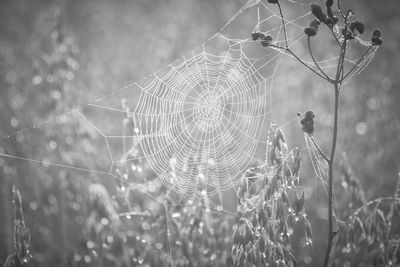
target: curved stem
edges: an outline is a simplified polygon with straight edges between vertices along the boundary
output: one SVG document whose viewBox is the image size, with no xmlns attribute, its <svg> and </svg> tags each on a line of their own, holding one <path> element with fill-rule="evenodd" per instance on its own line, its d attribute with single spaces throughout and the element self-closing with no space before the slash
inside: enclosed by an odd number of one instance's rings
<svg viewBox="0 0 400 267">
<path fill-rule="evenodd" d="M 318 72 L 316 71 L 312 68 L 306 63 L 301 59 L 293 52 L 288 48 L 286 48 L 272 44 L 269 45 L 269 46 L 285 51 L 292 55 L 296 60 L 320 77 L 325 80 L 329 82 L 331 82 L 333 81 L 329 79 L 329 80 Z"/>
<path fill-rule="evenodd" d="M 357 62 L 347 73 L 341 80 L 342 83 L 351 73 L 352 73 L 355 68 L 359 66 L 360 62 L 362 61 L 372 48 L 372 46 L 370 46 L 364 53 Z"/>
<path fill-rule="evenodd" d="M 308 43 L 308 47 L 310 55 L 314 63 L 320 72 L 329 80 L 331 80 L 329 76 L 324 72 L 316 61 L 313 55 L 311 47 L 310 37 L 309 35 L 307 39 Z"/>
<path fill-rule="evenodd" d="M 337 4 L 338 10 L 342 17 L 345 18 L 346 18 L 346 17 L 342 11 L 340 3 L 340 0 L 337 0 Z"/>
<path fill-rule="evenodd" d="M 286 49 L 288 49 L 289 48 L 288 43 L 286 28 L 286 25 L 282 9 L 280 4 L 278 1 L 277 5 L 278 3 L 278 7 L 279 9 L 280 15 L 282 22 L 284 34 Z"/>
</svg>

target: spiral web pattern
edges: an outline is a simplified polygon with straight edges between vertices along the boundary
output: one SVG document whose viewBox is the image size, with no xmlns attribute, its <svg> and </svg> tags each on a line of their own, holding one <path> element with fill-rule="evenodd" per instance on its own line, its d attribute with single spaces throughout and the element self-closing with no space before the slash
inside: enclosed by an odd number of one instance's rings
<svg viewBox="0 0 400 267">
<path fill-rule="evenodd" d="M 224 56 L 207 53 L 205 46 L 184 59 L 153 75 L 138 85 L 141 89 L 139 101 L 133 113 L 139 136 L 144 136 L 141 146 L 146 158 L 165 186 L 179 193 L 214 193 L 219 190 L 227 190 L 238 183 L 240 176 L 254 155 L 265 120 L 270 113 L 270 79 L 263 77 L 257 70 L 257 60 L 249 58 L 244 54 L 241 43 L 234 43 L 218 34 L 215 38 L 228 44 Z"/>
<path fill-rule="evenodd" d="M 159 203 L 165 216 L 157 231 L 166 233 L 166 248 L 170 265 L 174 264 L 172 251 L 174 238 L 171 231 L 175 215 L 168 212 L 185 204 L 182 197 L 189 196 L 188 204 L 198 200 L 200 209 L 205 210 L 205 222 L 211 224 L 210 212 L 216 212 L 236 220 L 238 215 L 224 207 L 222 192 L 231 189 L 238 195 L 236 189 L 261 144 L 268 144 L 267 135 L 263 130 L 268 129 L 273 100 L 272 93 L 278 60 L 281 55 L 293 57 L 283 50 L 263 47 L 249 38 L 251 32 L 259 31 L 273 36 L 275 45 L 284 45 L 283 30 L 279 12 L 264 1 L 249 0 L 220 30 L 203 44 L 182 58 L 145 78 L 70 111 L 21 130 L 11 135 L 0 137 L 1 142 L 12 141 L 14 137 L 24 137 L 29 140 L 29 133 L 39 129 L 45 134 L 48 127 L 73 121 L 90 128 L 91 137 L 96 137 L 98 142 L 97 153 L 107 157 L 109 165 L 89 166 L 73 163 L 67 159 L 50 162 L 41 154 L 24 157 L 0 151 L 0 157 L 25 161 L 46 167 L 52 166 L 90 174 L 96 176 L 105 176 L 117 180 L 122 191 L 139 193 L 149 200 Z M 284 3 L 304 7 L 302 16 L 286 20 L 289 48 L 305 37 L 303 31 L 312 18 L 307 5 L 290 0 Z M 327 183 L 326 166 L 306 137 L 306 145 L 316 177 L 325 188 Z M 373 48 L 360 59 L 346 59 L 347 69 L 354 68 L 355 75 L 364 70 L 375 54 L 377 48 Z M 229 28 L 236 32 L 235 23 L 240 14 L 253 20 L 245 20 L 242 24 L 256 23 L 240 38 L 229 37 Z M 154 171 L 156 176 L 144 181 L 137 181 L 135 175 L 129 176 L 125 168 L 141 172 L 145 160 Z M 338 57 L 317 61 L 325 72 L 335 71 Z M 110 122 L 121 121 L 125 114 L 133 131 L 125 130 L 125 126 L 110 130 Z M 118 215 L 127 219 L 136 216 L 141 218 L 149 213 L 139 212 L 129 205 L 128 210 Z M 291 121 L 281 124 L 280 129 L 297 121 L 297 115 Z M 175 191 L 180 199 L 175 204 L 170 197 Z M 316 69 L 308 58 L 302 60 L 312 68 Z M 83 163 L 86 156 L 94 156 L 89 153 L 80 156 Z M 356 38 L 365 47 L 371 44 Z M 125 105 L 133 108 L 121 107 L 121 100 Z M 62 133 L 67 141 L 69 133 Z M 217 193 L 220 199 L 213 197 Z M 163 192 L 160 187 L 167 187 Z"/>
<path fill-rule="evenodd" d="M 57 124 L 69 121 L 77 121 L 88 126 L 101 143 L 98 148 L 101 154 L 107 156 L 109 165 L 95 166 L 86 166 L 65 161 L 51 162 L 43 158 L 19 156 L 0 152 L 1 157 L 23 160 L 34 163 L 112 177 L 131 188 L 147 192 L 147 184 L 131 183 L 130 179 L 119 171 L 120 165 L 146 160 L 157 176 L 151 182 L 160 183 L 167 188 L 169 192 L 202 197 L 234 188 L 240 181 L 253 158 L 260 144 L 265 144 L 266 134 L 262 131 L 268 129 L 268 121 L 271 116 L 272 91 L 278 59 L 282 55 L 293 57 L 288 52 L 272 47 L 265 48 L 250 38 L 251 32 L 261 32 L 273 36 L 273 43 L 281 46 L 285 44 L 283 29 L 279 12 L 274 6 L 259 0 L 249 0 L 217 33 L 185 56 L 139 81 L 128 85 L 85 105 L 77 107 L 70 111 L 32 126 L 20 130 L 14 134 L 0 138 L 2 142 L 10 141 L 14 137 L 22 137 L 37 129 L 46 129 L 53 123 Z M 305 11 L 301 16 L 285 19 L 289 47 L 295 46 L 304 36 L 304 28 L 312 18 L 308 5 L 294 1 L 288 1 L 284 4 L 293 5 Z M 369 63 L 377 50 L 375 46 L 359 60 L 346 58 L 345 62 L 349 69 L 354 68 L 354 73 L 359 74 Z M 134 131 L 130 133 L 119 129 L 110 129 L 110 122 L 123 119 L 123 113 L 128 114 Z M 325 72 L 335 71 L 336 67 L 337 57 L 317 61 Z M 235 34 L 242 25 L 250 25 L 239 38 Z M 121 100 L 125 100 L 132 109 L 121 108 Z M 370 46 L 369 42 L 356 38 L 362 46 Z M 303 59 L 304 63 L 317 70 L 309 59 Z M 141 148 L 140 152 L 132 152 L 137 145 Z M 128 147 L 127 142 L 132 143 L 132 148 Z M 295 122 L 296 118 L 289 122 Z"/>
</svg>

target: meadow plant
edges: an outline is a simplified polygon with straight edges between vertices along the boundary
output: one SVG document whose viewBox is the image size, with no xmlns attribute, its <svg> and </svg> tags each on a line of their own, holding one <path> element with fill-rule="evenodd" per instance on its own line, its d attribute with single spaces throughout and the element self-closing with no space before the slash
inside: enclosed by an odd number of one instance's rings
<svg viewBox="0 0 400 267">
<path fill-rule="evenodd" d="M 300 184 L 301 149 L 290 149 L 283 130 L 275 124 L 271 124 L 264 161 L 256 163 L 245 172 L 237 193 L 237 209 L 232 215 L 210 209 L 202 199 L 195 198 L 182 201 L 181 205 L 170 205 L 168 197 L 162 205 L 156 196 L 165 193 L 162 186 L 151 184 L 149 177 L 154 175 L 146 161 L 134 160 L 140 152 L 138 139 L 129 146 L 125 139 L 122 146 L 126 153 L 122 155 L 120 163 L 114 166 L 118 184 L 115 192 L 109 192 L 101 183 L 92 183 L 81 196 L 78 191 L 79 186 L 67 186 L 71 209 L 80 214 L 74 223 L 82 226 L 78 244 L 67 252 L 65 263 L 71 266 L 182 266 L 296 266 L 300 264 L 294 252 L 298 248 L 306 251 L 314 245 L 311 224 L 312 219 L 306 212 L 305 193 Z M 279 0 L 267 0 L 268 4 L 278 7 L 284 33 L 284 42 L 276 42 L 273 36 L 259 32 L 252 33 L 251 38 L 266 49 L 274 49 L 292 57 L 331 87 L 334 107 L 332 141 L 329 153 L 325 153 L 314 137 L 314 132 L 318 131 L 314 124 L 315 115 L 311 110 L 299 115 L 299 124 L 308 140 L 328 167 L 328 234 L 324 266 L 349 266 L 353 264 L 363 264 L 367 266 L 398 266 L 400 256 L 400 228 L 393 222 L 400 221 L 400 178 L 393 196 L 367 201 L 359 179 L 344 155 L 340 164 L 340 171 L 334 171 L 339 119 L 339 98 L 345 81 L 369 63 L 371 56 L 382 43 L 381 30 L 375 30 L 369 42 L 359 39 L 365 31 L 363 23 L 357 20 L 351 10 L 345 11 L 341 8 L 340 1 L 327 0 L 324 8 L 317 4 L 312 4 L 309 9 L 315 17 L 304 30 L 307 40 L 307 46 L 312 62 L 303 61 L 290 47 L 286 29 L 287 22 Z M 14 231 L 13 252 L 6 260 L 4 266 L 27 266 L 31 263 L 30 234 L 23 217 L 21 195 L 15 187 L 13 191 L 14 213 Z M 329 74 L 315 58 L 311 43 L 320 37 L 320 30 L 322 26 L 327 28 L 339 50 L 335 72 Z M 54 58 L 56 66 L 59 58 L 66 68 L 57 68 L 60 82 L 70 79 L 68 74 L 78 67 L 69 53 L 62 34 L 56 30 L 52 37 L 56 49 Z M 122 125 L 124 135 L 131 136 L 135 134 L 131 109 L 126 101 L 122 101 L 122 108 L 125 112 Z M 365 50 L 355 64 L 347 68 L 346 57 L 350 43 L 359 43 Z M 333 208 L 334 186 L 346 197 L 341 200 L 343 222 L 337 220 Z M 131 180 L 141 184 L 140 190 L 133 190 Z M 84 134 L 89 140 L 91 135 L 84 130 Z M 60 184 L 66 184 L 66 179 L 60 179 Z M 69 87 L 62 83 L 64 89 Z"/>
<path fill-rule="evenodd" d="M 347 216 L 346 229 L 342 232 L 342 226 L 337 220 L 333 210 L 334 174 L 335 159 L 338 131 L 339 107 L 339 98 L 342 91 L 342 87 L 346 80 L 363 68 L 369 63 L 368 55 L 383 43 L 380 29 L 374 30 L 370 41 L 363 41 L 360 37 L 365 31 L 363 23 L 357 20 L 352 10 L 342 10 L 340 1 L 327 0 L 324 9 L 317 3 L 310 4 L 310 11 L 315 17 L 304 31 L 307 38 L 308 51 L 312 60 L 312 64 L 307 63 L 295 54 L 289 46 L 286 30 L 286 21 L 279 0 L 267 0 L 270 4 L 277 5 L 281 17 L 285 40 L 284 45 L 276 44 L 272 36 L 257 32 L 252 34 L 253 40 L 260 40 L 262 46 L 279 50 L 294 58 L 305 67 L 332 86 L 334 97 L 333 129 L 331 146 L 329 154 L 324 153 L 313 137 L 314 127 L 313 123 L 314 115 L 312 111 L 307 111 L 303 119 L 300 113 L 303 131 L 312 142 L 319 154 L 328 165 L 328 233 L 327 246 L 323 266 L 328 266 L 331 260 L 336 264 L 351 264 L 352 258 L 363 259 L 364 264 L 369 264 L 391 266 L 395 265 L 398 254 L 399 241 L 397 237 L 391 237 L 393 217 L 398 208 L 398 191 L 396 190 L 393 198 L 381 198 L 365 203 L 365 196 L 358 180 L 353 173 L 347 162 L 342 165 L 343 183 L 346 192 L 350 197 L 347 208 L 354 211 Z M 329 29 L 334 42 L 339 48 L 338 60 L 335 73 L 329 74 L 323 69 L 315 58 L 311 44 L 313 39 L 317 39 L 321 24 Z M 346 68 L 346 54 L 351 43 L 356 41 L 366 49 L 353 66 Z M 345 246 L 338 249 L 343 253 L 351 256 L 348 257 L 336 257 L 332 259 L 333 249 L 340 235 L 345 237 Z M 383 209 L 385 201 L 391 202 L 388 209 Z M 359 208 L 354 210 L 355 206 Z"/>
</svg>

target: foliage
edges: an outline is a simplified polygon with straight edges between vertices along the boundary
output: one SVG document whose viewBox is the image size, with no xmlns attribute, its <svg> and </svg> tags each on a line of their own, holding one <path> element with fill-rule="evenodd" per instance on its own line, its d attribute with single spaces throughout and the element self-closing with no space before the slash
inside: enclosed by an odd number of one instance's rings
<svg viewBox="0 0 400 267">
<path fill-rule="evenodd" d="M 19 191 L 14 189 L 14 244 L 11 256 L 7 258 L 5 266 L 17 266 L 26 259 L 30 262 L 30 246 L 33 252 L 33 262 L 40 266 L 49 262 L 54 265 L 87 266 L 133 266 L 140 265 L 161 266 L 167 262 L 179 266 L 241 266 L 245 263 L 249 265 L 296 266 L 297 241 L 305 254 L 313 246 L 310 220 L 305 211 L 304 195 L 298 182 L 300 162 L 300 149 L 289 150 L 282 130 L 273 126 L 266 161 L 248 170 L 239 191 L 238 209 L 233 216 L 210 208 L 200 200 L 187 201 L 180 206 L 174 206 L 166 201 L 161 205 L 156 196 L 164 192 L 158 187 L 149 195 L 127 188 L 124 180 L 119 181 L 118 188 L 114 190 L 114 184 L 97 177 L 90 177 L 72 172 L 49 169 L 45 172 L 36 170 L 39 179 L 24 186 L 24 199 L 30 199 L 24 206 L 29 209 L 27 217 L 33 236 L 32 242 L 22 212 L 22 203 Z M 360 182 L 348 163 L 343 162 L 341 171 L 344 194 L 348 199 L 342 203 L 346 222 L 334 222 L 335 238 L 334 254 L 331 258 L 334 265 L 341 266 L 362 264 L 395 266 L 399 257 L 399 238 L 396 224 L 399 220 L 398 189 L 393 197 L 380 198 L 367 202 Z M 76 58 L 77 48 L 61 26 L 62 22 L 58 16 L 41 50 L 35 54 L 33 73 L 25 74 L 25 80 L 11 89 L 25 88 L 26 84 L 34 83 L 34 90 L 20 89 L 26 105 L 9 107 L 14 116 L 30 122 L 33 118 L 23 110 L 38 110 L 42 117 L 50 117 L 66 110 L 73 105 L 70 87 L 80 66 Z M 63 128 L 55 127 L 31 136 L 32 147 L 21 149 L 21 154 L 49 149 L 57 145 L 63 153 L 56 156 L 75 162 L 86 160 L 83 148 L 89 146 L 96 135 L 76 119 Z M 333 29 L 334 15 L 325 14 L 315 5 L 312 10 L 319 22 L 312 21 L 304 33 L 316 39 L 321 22 Z M 152 173 L 143 162 L 137 162 L 137 166 L 142 168 L 142 172 L 134 171 L 128 166 L 118 166 L 122 178 L 146 180 Z M 356 39 L 363 30 L 360 23 L 355 20 L 345 24 L 349 30 L 335 32 L 339 38 Z M 273 40 L 271 36 L 264 36 L 261 41 L 262 46 L 271 47 Z M 371 44 L 376 45 L 381 44 L 380 32 L 374 32 Z M 306 127 L 305 132 L 311 136 L 315 128 Z M 44 144 L 38 137 L 44 134 L 48 137 Z M 9 177 L 17 177 L 14 172 L 6 172 Z M 129 153 L 138 153 L 133 145 Z M 124 118 L 124 123 L 129 125 L 129 118 Z M 22 173 L 24 169 L 18 165 L 18 171 Z M 65 141 L 61 136 L 71 137 Z M 101 165 L 100 155 L 99 162 L 92 163 Z"/>
</svg>

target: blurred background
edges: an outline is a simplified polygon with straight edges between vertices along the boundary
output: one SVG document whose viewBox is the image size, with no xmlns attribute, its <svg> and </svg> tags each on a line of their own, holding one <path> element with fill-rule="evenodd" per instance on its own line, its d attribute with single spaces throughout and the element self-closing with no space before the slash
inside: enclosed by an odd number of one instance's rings
<svg viewBox="0 0 400 267">
<path fill-rule="evenodd" d="M 147 75 L 181 57 L 206 40 L 224 25 L 246 1 L 214 0 L 126 0 L 50 1 L 2 0 L 0 4 L 0 137 L 13 136 L 0 141 L 0 151 L 7 154 L 38 159 L 50 162 L 66 162 L 73 165 L 95 168 L 107 166 L 106 152 L 95 145 L 100 135 L 80 120 L 60 117 L 63 125 L 47 124 L 44 130 L 31 129 L 22 135 L 12 135 L 20 130 L 40 123 L 107 94 Z M 353 9 L 366 28 L 365 39 L 369 39 L 374 28 L 381 28 L 385 44 L 380 48 L 369 66 L 346 85 L 341 97 L 340 128 L 338 146 L 338 158 L 345 152 L 366 193 L 366 199 L 392 195 L 400 166 L 400 133 L 399 50 L 400 30 L 399 1 L 342 0 L 343 9 Z M 88 190 L 99 192 L 113 201 L 115 182 L 100 174 L 86 173 L 13 159 L 0 157 L 0 259 L 4 259 L 12 250 L 12 233 L 13 221 L 11 189 L 14 184 L 21 190 L 26 223 L 31 231 L 31 251 L 38 266 L 94 265 L 94 256 L 82 251 L 91 249 L 96 231 L 112 233 L 115 239 L 121 238 L 116 230 L 103 222 L 104 229 L 92 231 L 94 202 Z M 332 90 L 293 60 L 286 60 L 277 73 L 273 96 L 273 120 L 284 127 L 290 147 L 303 146 L 303 133 L 294 119 L 297 113 L 312 109 L 316 115 L 315 137 L 325 151 L 329 149 L 332 127 Z M 310 188 L 306 208 L 316 219 L 315 226 L 325 221 L 326 207 L 313 199 L 313 192 L 320 189 L 306 164 L 302 173 L 304 184 Z M 319 266 L 322 248 L 318 245 L 325 240 L 324 228 L 314 227 L 315 245 L 304 264 Z M 309 6 L 305 0 L 287 4 L 292 17 L 303 15 Z M 316 43 L 316 55 L 326 56 L 328 52 L 323 44 Z M 112 218 L 114 204 L 102 203 L 107 214 Z M 299 55 L 306 54 L 305 47 L 297 47 Z M 105 188 L 93 188 L 93 183 Z M 314 198 L 320 201 L 321 195 Z"/>
</svg>

